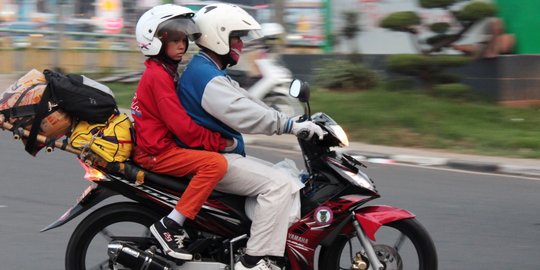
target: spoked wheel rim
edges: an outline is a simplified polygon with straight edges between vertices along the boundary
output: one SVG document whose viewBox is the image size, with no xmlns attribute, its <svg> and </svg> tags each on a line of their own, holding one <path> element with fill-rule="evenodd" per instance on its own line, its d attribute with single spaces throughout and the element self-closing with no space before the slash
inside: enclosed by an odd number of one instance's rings
<svg viewBox="0 0 540 270">
<path fill-rule="evenodd" d="M 375 253 L 379 260 L 383 265 L 385 270 L 437 270 L 437 256 L 435 248 L 431 239 L 423 227 L 414 219 L 406 219 L 383 225 L 378 231 L 372 244 Z M 353 234 L 337 239 L 330 247 L 325 248 L 321 256 L 328 258 L 320 260 L 321 266 L 319 269 L 331 270 L 342 269 L 354 269 L 353 264 L 360 269 L 374 270 L 367 258 L 366 253 L 356 236 Z"/>
</svg>

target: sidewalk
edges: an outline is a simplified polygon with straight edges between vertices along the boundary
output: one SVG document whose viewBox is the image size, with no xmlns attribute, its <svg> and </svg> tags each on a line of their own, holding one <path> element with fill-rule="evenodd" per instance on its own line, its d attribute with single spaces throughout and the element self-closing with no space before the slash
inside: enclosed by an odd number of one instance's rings
<svg viewBox="0 0 540 270">
<path fill-rule="evenodd" d="M 527 176 L 540 178 L 540 160 L 473 155 L 450 153 L 438 150 L 423 149 L 383 146 L 355 142 L 351 142 L 348 148 L 340 148 L 340 151 L 346 152 L 354 156 L 358 159 L 381 163 L 398 163 L 449 168 L 481 172 L 506 174 Z M 245 140 L 247 144 L 299 151 L 299 147 L 295 137 L 290 135 L 275 136 L 257 135 L 245 135 Z"/>
<path fill-rule="evenodd" d="M 489 156 L 471 155 L 450 153 L 440 150 L 420 149 L 372 145 L 355 142 L 351 142 L 349 147 L 340 150 L 349 153 L 357 158 L 372 162 L 412 164 L 417 165 L 442 167 L 473 171 L 527 176 L 540 178 L 540 160 L 497 157 Z M 247 144 L 300 151 L 296 138 L 291 135 L 274 136 L 258 135 L 245 135 L 245 140 Z M 12 75 L 0 74 L 0 93 L 4 91 L 8 86 L 17 79 Z"/>
</svg>

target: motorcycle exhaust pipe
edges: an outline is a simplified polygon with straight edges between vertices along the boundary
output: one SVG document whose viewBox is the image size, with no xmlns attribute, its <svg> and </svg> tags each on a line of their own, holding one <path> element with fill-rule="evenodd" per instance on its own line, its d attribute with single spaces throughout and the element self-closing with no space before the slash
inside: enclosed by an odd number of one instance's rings
<svg viewBox="0 0 540 270">
<path fill-rule="evenodd" d="M 111 242 L 108 246 L 109 263 L 111 267 L 116 264 L 120 264 L 125 267 L 132 269 L 147 270 L 171 270 L 173 269 L 170 262 L 152 253 L 143 251 L 135 247 L 124 242 Z"/>
</svg>

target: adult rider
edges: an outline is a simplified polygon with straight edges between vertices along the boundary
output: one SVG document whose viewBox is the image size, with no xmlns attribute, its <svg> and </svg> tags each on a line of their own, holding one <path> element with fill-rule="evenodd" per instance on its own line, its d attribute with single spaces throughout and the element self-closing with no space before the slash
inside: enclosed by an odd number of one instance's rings
<svg viewBox="0 0 540 270">
<path fill-rule="evenodd" d="M 245 255 L 235 265 L 235 270 L 252 269 L 280 269 L 269 257 L 284 257 L 288 220 L 288 213 L 292 200 L 291 193 L 292 189 L 290 176 L 274 168 L 266 162 L 252 157 L 246 157 L 243 138 L 241 133 L 270 135 L 291 133 L 295 135 L 306 132 L 311 138 L 315 133 L 321 140 L 324 134 L 322 128 L 310 121 L 298 122 L 254 99 L 235 81 L 227 76 L 225 69 L 236 64 L 239 59 L 245 39 L 251 36 L 257 36 L 260 25 L 252 16 L 238 6 L 226 4 L 210 4 L 199 10 L 193 18 L 201 33 L 201 37 L 194 41 L 202 50 L 193 57 L 183 73 L 177 86 L 177 93 L 182 104 L 195 122 L 207 128 L 218 132 L 227 138 L 234 138 L 237 143 L 236 149 L 224 155 L 228 163 L 227 173 L 214 189 L 224 192 L 245 196 L 256 197 L 256 204 Z"/>
</svg>

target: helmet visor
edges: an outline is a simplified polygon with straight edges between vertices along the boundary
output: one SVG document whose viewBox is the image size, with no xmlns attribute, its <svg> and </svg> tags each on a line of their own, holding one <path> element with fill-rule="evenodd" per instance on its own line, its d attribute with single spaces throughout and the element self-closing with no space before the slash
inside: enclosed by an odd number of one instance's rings
<svg viewBox="0 0 540 270">
<path fill-rule="evenodd" d="M 164 42 L 183 40 L 187 38 L 192 41 L 194 41 L 200 37 L 200 32 L 198 28 L 194 22 L 191 18 L 183 17 L 177 17 L 166 21 L 160 24 L 157 31 L 157 37 Z"/>
<path fill-rule="evenodd" d="M 229 36 L 230 37 L 239 37 L 242 41 L 244 43 L 248 43 L 263 37 L 261 30 L 257 29 L 253 29 L 255 30 L 242 30 L 232 31 Z"/>
</svg>

